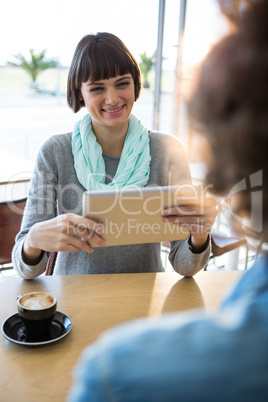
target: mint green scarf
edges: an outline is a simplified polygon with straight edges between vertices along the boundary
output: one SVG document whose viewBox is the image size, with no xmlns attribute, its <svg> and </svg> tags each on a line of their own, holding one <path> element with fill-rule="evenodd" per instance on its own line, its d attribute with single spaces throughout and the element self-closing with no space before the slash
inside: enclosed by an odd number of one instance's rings
<svg viewBox="0 0 268 402">
<path fill-rule="evenodd" d="M 106 172 L 105 171 L 105 164 L 102 155 L 102 149 L 100 145 L 97 141 L 92 129 L 92 117 L 88 114 L 75 124 L 72 139 L 72 150 L 74 158 L 74 165 L 78 179 L 85 189 L 90 190 L 106 190 L 114 188 L 119 188 L 127 186 L 136 186 L 140 187 L 145 186 L 148 181 L 149 177 L 151 156 L 150 155 L 149 138 L 148 131 L 135 116 L 131 114 L 129 118 L 129 126 L 117 171 L 112 182 L 105 185 Z"/>
</svg>

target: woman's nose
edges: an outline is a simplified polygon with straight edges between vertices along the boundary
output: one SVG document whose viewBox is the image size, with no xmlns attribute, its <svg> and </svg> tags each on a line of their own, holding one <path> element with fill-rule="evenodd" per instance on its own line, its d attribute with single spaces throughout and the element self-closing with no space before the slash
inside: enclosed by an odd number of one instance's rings
<svg viewBox="0 0 268 402">
<path fill-rule="evenodd" d="M 112 88 L 108 88 L 106 92 L 106 96 L 105 100 L 106 104 L 115 105 L 117 104 L 119 97 L 117 92 L 116 89 Z"/>
</svg>

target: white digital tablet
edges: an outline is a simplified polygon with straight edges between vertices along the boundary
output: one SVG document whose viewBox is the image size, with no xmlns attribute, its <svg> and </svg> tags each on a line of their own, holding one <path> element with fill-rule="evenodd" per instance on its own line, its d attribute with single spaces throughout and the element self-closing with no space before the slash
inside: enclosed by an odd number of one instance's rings
<svg viewBox="0 0 268 402">
<path fill-rule="evenodd" d="M 189 236 L 189 231 L 169 222 L 163 222 L 162 218 L 163 212 L 165 207 L 174 206 L 178 206 L 184 202 L 181 198 L 181 186 L 170 186 L 166 187 L 126 188 L 116 190 L 100 191 L 88 191 L 83 194 L 83 215 L 105 225 L 106 234 L 105 237 L 107 246 L 112 246 L 132 244 L 151 243 L 187 239 Z M 98 245 L 92 244 L 93 247 Z"/>
</svg>

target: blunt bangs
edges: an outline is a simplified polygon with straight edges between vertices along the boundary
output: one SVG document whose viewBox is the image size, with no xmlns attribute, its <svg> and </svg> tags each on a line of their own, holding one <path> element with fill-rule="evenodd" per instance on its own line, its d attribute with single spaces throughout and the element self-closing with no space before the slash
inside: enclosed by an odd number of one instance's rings
<svg viewBox="0 0 268 402">
<path fill-rule="evenodd" d="M 135 73 L 135 68 L 132 61 L 127 54 L 118 51 L 118 49 L 113 49 L 105 44 L 97 46 L 89 50 L 81 62 L 80 70 L 81 72 L 81 83 L 86 82 L 89 80 L 93 81 L 97 81 L 114 77 L 118 75 L 124 75 L 130 73 L 134 79 L 136 74 Z"/>
</svg>

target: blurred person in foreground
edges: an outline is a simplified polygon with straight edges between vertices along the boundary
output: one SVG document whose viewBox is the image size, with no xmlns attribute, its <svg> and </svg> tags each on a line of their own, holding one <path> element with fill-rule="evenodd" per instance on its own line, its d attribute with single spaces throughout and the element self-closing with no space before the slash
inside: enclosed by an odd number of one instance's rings
<svg viewBox="0 0 268 402">
<path fill-rule="evenodd" d="M 260 402 L 268 400 L 268 269 L 267 252 L 258 257 L 253 267 L 248 270 L 222 303 L 218 311 L 211 315 L 198 311 L 165 315 L 156 320 L 144 319 L 112 329 L 85 351 L 75 371 L 74 385 L 69 396 L 69 401 L 154 401 L 209 401 Z M 247 2 L 248 7 L 243 9 L 237 21 L 237 31 L 219 42 L 209 54 L 202 65 L 194 93 L 189 104 L 189 110 L 192 117 L 202 128 L 202 133 L 207 137 L 211 150 L 209 162 L 208 183 L 213 185 L 217 194 L 225 194 L 236 186 L 235 206 L 236 221 L 242 221 L 245 227 L 257 240 L 267 242 L 267 194 L 268 78 L 268 1 Z M 232 11 L 229 0 L 227 10 Z"/>
</svg>

